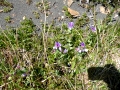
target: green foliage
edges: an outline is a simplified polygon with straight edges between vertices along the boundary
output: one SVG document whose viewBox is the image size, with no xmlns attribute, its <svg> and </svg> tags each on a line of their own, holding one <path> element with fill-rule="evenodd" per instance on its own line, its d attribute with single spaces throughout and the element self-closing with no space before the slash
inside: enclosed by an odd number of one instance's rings
<svg viewBox="0 0 120 90">
<path fill-rule="evenodd" d="M 33 24 L 32 20 L 25 19 L 25 20 L 21 22 L 21 25 L 16 32 L 17 36 L 18 44 L 21 46 L 19 47 L 23 47 L 24 44 L 25 48 L 25 49 L 29 50 L 32 49 L 34 43 L 33 38 L 34 33 L 35 29 L 35 25 Z"/>
<path fill-rule="evenodd" d="M 68 18 L 73 18 L 73 16 L 68 12 L 68 8 L 65 6 L 64 5 L 63 9 L 65 12 L 65 16 Z"/>
<path fill-rule="evenodd" d="M 15 29 L 11 28 L 10 30 L 1 31 L 0 40 L 0 48 L 5 48 L 13 46 L 17 47 L 15 46 L 19 45 L 19 47 L 24 48 L 27 50 L 28 50 L 32 49 L 33 45 L 33 42 L 35 41 L 32 40 L 33 38 L 35 27 L 32 21 L 27 19 L 26 19 L 21 22 L 21 26 L 20 27 Z"/>
<path fill-rule="evenodd" d="M 46 0 L 43 1 L 43 3 L 42 2 L 38 2 L 36 3 L 36 7 L 38 7 L 39 10 L 40 10 L 40 12 L 43 12 L 44 9 L 44 7 L 47 12 L 50 9 L 49 2 Z M 43 3 L 45 4 L 43 5 Z M 45 7 L 44 6 L 45 6 Z"/>
<path fill-rule="evenodd" d="M 102 24 L 97 21 L 95 26 L 97 30 L 93 31 L 92 31 L 90 27 L 88 25 L 89 19 L 86 14 L 83 14 L 75 23 L 74 21 L 74 25 L 75 26 L 70 29 L 68 24 L 64 23 L 60 26 L 55 27 L 54 23 L 50 24 L 50 25 L 45 23 L 41 24 L 42 28 L 42 30 L 39 35 L 35 33 L 36 28 L 32 20 L 27 18 L 22 21 L 21 22 L 20 26 L 16 28 L 8 28 L 8 30 L 1 30 L 0 33 L 0 62 L 1 60 L 0 67 L 0 85 L 6 89 L 9 90 L 20 89 L 24 90 L 28 89 L 33 90 L 79 90 L 85 89 L 90 90 L 102 89 L 100 90 L 106 90 L 106 85 L 97 81 L 93 82 L 91 82 L 86 79 L 87 75 L 87 69 L 92 66 L 99 66 L 102 61 L 102 65 L 109 63 L 112 63 L 111 53 L 114 53 L 115 48 L 119 48 L 120 44 L 118 41 L 120 40 L 119 36 L 120 32 L 120 30 L 119 23 L 113 24 L 107 24 L 107 21 L 102 22 Z M 61 44 L 60 48 L 55 49 L 55 42 L 59 42 Z M 80 44 L 82 42 L 86 43 L 84 47 L 83 48 Z M 69 50 L 65 53 L 64 51 L 65 49 Z M 88 49 L 88 51 L 83 51 L 81 50 Z M 78 47 L 81 51 L 77 51 Z M 42 4 L 40 3 L 39 2 L 38 6 Z M 83 28 L 86 27 L 88 28 Z"/>
<path fill-rule="evenodd" d="M 40 14 L 36 11 L 33 12 L 33 13 L 36 19 L 39 19 L 40 18 Z"/>
<path fill-rule="evenodd" d="M 6 0 L 0 0 L 0 5 L 2 6 L 11 7 L 12 9 L 13 5 L 11 3 Z"/>
<path fill-rule="evenodd" d="M 5 19 L 5 20 L 7 23 L 11 23 L 11 17 L 10 16 L 6 16 Z"/>
<path fill-rule="evenodd" d="M 78 18 L 75 24 L 77 27 L 78 25 L 78 28 L 82 27 L 88 24 L 89 20 L 88 16 L 85 14 L 83 14 L 81 18 L 80 16 L 79 20 Z"/>
<path fill-rule="evenodd" d="M 4 7 L 3 12 L 5 12 L 6 13 L 11 11 L 13 9 L 10 7 Z"/>
<path fill-rule="evenodd" d="M 109 48 L 112 48 L 114 45 L 113 41 L 116 40 L 114 37 L 117 37 L 119 29 L 118 24 L 114 26 L 110 25 L 98 25 L 97 28 L 98 32 L 93 32 L 88 28 L 84 31 L 81 30 L 83 29 L 78 29 L 79 25 L 75 24 L 74 28 L 71 30 L 69 30 L 66 24 L 61 25 L 62 29 L 59 28 L 61 27 L 56 27 L 53 25 L 46 25 L 45 29 L 50 31 L 45 31 L 47 41 L 46 44 L 47 53 L 47 57 L 46 59 L 42 56 L 44 56 L 44 48 L 43 50 L 44 45 L 42 34 L 42 32 L 40 37 L 36 34 L 34 33 L 35 29 L 35 26 L 31 19 L 26 19 L 21 22 L 21 25 L 17 28 L 9 28 L 9 30 L 1 31 L 0 40 L 0 46 L 1 54 L 0 52 L 1 61 L 0 70 L 1 68 L 2 72 L 0 72 L 0 83 L 3 84 L 2 82 L 7 83 L 6 89 L 16 89 L 14 88 L 25 89 L 32 88 L 33 90 L 36 89 L 42 89 L 40 90 L 49 89 L 74 89 L 76 86 L 76 89 L 81 89 L 83 84 L 82 79 L 78 77 L 80 77 L 85 73 L 87 69 L 87 65 L 91 65 L 88 63 L 94 63 L 92 62 L 99 63 L 94 61 L 95 56 L 97 55 L 100 57 L 97 59 L 101 60 L 105 52 L 109 51 Z M 86 52 L 80 53 L 75 50 L 79 46 L 80 42 L 85 42 L 86 46 L 90 51 L 93 47 L 95 49 L 93 53 L 91 52 Z M 61 43 L 62 52 L 59 50 L 53 50 L 53 48 L 55 41 L 57 41 Z M 12 54 L 6 54 L 4 50 L 8 50 Z M 64 48 L 65 49 L 69 50 L 68 51 L 67 53 L 63 53 Z M 84 22 L 86 16 L 83 15 L 84 19 L 80 22 Z M 6 77 L 7 75 L 8 79 L 4 79 L 1 77 Z M 24 51 L 19 51 L 17 50 L 22 50 L 20 49 L 24 49 Z M 100 88 L 105 88 L 104 86 L 100 86 Z M 24 55 L 27 55 L 26 58 L 24 58 Z M 13 67 L 11 66 L 15 66 L 15 68 Z M 75 79 L 76 77 L 77 81 Z M 111 28 L 110 30 L 108 29 Z M 97 49 L 97 54 L 96 52 Z"/>
</svg>

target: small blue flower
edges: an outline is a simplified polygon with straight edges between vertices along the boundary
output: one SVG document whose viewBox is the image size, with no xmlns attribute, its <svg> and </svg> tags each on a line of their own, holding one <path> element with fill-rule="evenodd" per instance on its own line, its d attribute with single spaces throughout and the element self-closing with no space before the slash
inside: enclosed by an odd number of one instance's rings
<svg viewBox="0 0 120 90">
<path fill-rule="evenodd" d="M 69 22 L 68 25 L 68 29 L 70 30 L 74 27 L 74 23 L 73 22 Z"/>
</svg>

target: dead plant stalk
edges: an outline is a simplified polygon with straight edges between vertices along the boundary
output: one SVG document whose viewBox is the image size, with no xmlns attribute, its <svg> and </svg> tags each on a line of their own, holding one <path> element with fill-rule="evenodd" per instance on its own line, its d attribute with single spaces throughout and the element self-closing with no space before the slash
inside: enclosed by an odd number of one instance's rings
<svg viewBox="0 0 120 90">
<path fill-rule="evenodd" d="M 47 52 L 46 46 L 47 48 L 46 43 L 47 43 L 46 40 L 47 42 L 46 38 L 47 39 L 45 34 L 46 30 L 46 12 L 45 7 L 44 0 L 42 0 L 43 5 L 44 9 L 44 13 L 45 17 L 44 20 L 44 24 L 42 34 L 43 38 L 44 50 L 44 60 L 47 59 L 47 53 L 46 50 Z"/>
</svg>

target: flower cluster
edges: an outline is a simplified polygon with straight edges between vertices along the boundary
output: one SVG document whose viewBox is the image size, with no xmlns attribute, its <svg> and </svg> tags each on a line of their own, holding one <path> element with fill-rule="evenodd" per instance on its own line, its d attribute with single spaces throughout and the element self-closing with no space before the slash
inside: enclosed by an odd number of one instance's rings
<svg viewBox="0 0 120 90">
<path fill-rule="evenodd" d="M 74 26 L 74 22 L 69 22 L 68 25 L 68 29 L 71 30 L 72 30 Z M 96 32 L 96 26 L 94 25 L 90 25 L 90 29 L 94 32 Z"/>
<path fill-rule="evenodd" d="M 76 51 L 80 53 L 87 52 L 88 52 L 88 49 L 85 48 L 85 44 L 86 43 L 82 42 L 80 44 L 76 49 Z"/>
<path fill-rule="evenodd" d="M 55 44 L 53 48 L 53 50 L 58 50 L 63 53 L 67 53 L 69 51 L 66 49 L 63 50 L 61 46 L 62 46 L 60 42 L 55 42 Z"/>
<path fill-rule="evenodd" d="M 69 51 L 67 49 L 63 49 L 61 43 L 59 42 L 55 42 L 55 46 L 54 44 L 53 49 L 54 51 L 58 50 L 63 53 L 67 53 Z M 80 44 L 76 49 L 76 51 L 80 53 L 84 52 L 88 52 L 88 49 L 86 49 L 85 44 L 86 43 L 82 42 Z M 69 30 L 73 29 L 74 25 L 74 22 L 69 22 L 68 24 L 68 28 Z M 92 25 L 91 24 L 90 28 L 94 33 L 96 31 L 96 27 Z"/>
<path fill-rule="evenodd" d="M 53 48 L 53 50 L 58 50 L 63 53 L 67 53 L 69 51 L 66 49 L 63 50 L 61 46 L 62 46 L 61 43 L 57 42 L 55 42 L 55 44 Z M 88 49 L 85 48 L 85 44 L 86 43 L 82 42 L 80 44 L 76 49 L 76 51 L 80 53 L 84 52 L 88 52 Z"/>
</svg>

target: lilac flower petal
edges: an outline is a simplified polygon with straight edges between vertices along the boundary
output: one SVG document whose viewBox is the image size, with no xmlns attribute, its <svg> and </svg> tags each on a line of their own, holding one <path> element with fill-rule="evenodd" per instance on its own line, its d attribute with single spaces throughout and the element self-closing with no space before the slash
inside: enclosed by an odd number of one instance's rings
<svg viewBox="0 0 120 90">
<path fill-rule="evenodd" d="M 55 42 L 55 46 L 58 48 L 61 47 L 61 43 L 57 42 Z"/>
<path fill-rule="evenodd" d="M 23 78 L 27 76 L 26 72 L 25 74 L 24 72 L 21 76 L 22 78 L 23 76 Z"/>
<path fill-rule="evenodd" d="M 63 53 L 67 53 L 69 51 L 66 49 L 64 49 Z"/>
<path fill-rule="evenodd" d="M 88 52 L 88 49 L 83 49 L 82 52 Z"/>
<path fill-rule="evenodd" d="M 96 31 L 96 27 L 93 25 L 91 25 L 90 28 L 94 33 Z"/>
<path fill-rule="evenodd" d="M 60 46 L 61 48 L 61 43 L 57 42 L 55 42 L 55 44 L 53 48 L 55 50 L 59 48 Z"/>
<path fill-rule="evenodd" d="M 69 22 L 68 25 L 68 29 L 70 30 L 74 27 L 74 23 L 73 22 Z"/>
<path fill-rule="evenodd" d="M 53 50 L 56 50 L 58 48 L 55 46 L 54 45 Z"/>
<path fill-rule="evenodd" d="M 80 49 L 80 47 L 77 47 L 76 50 L 78 53 Z"/>
<path fill-rule="evenodd" d="M 85 43 L 83 42 L 81 42 L 80 45 L 81 47 L 85 47 Z"/>
<path fill-rule="evenodd" d="M 77 51 L 80 53 L 83 51 L 81 50 Z"/>
<path fill-rule="evenodd" d="M 62 48 L 60 47 L 58 47 L 59 51 L 62 52 Z"/>
<path fill-rule="evenodd" d="M 88 52 L 88 49 L 84 49 L 84 52 Z"/>
</svg>

